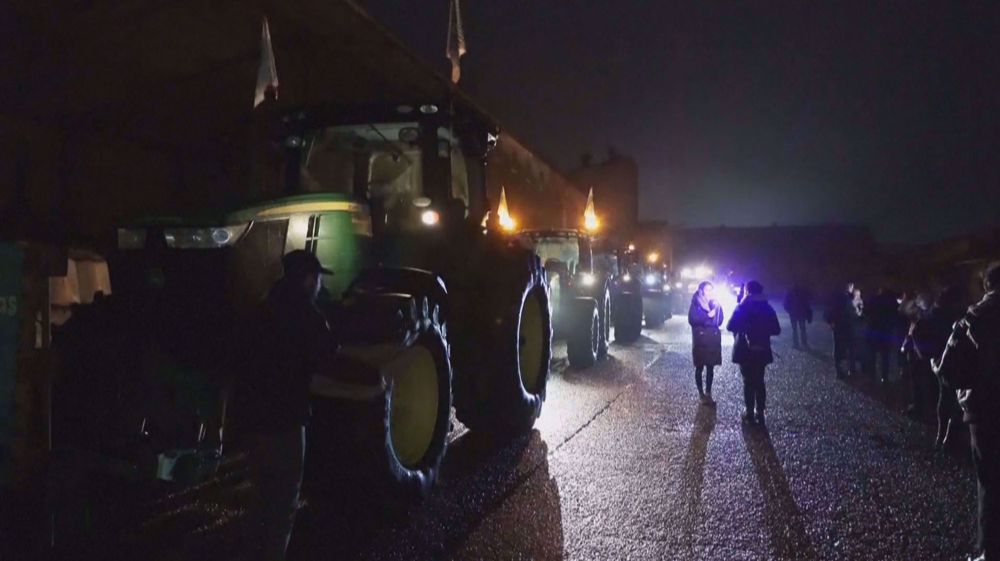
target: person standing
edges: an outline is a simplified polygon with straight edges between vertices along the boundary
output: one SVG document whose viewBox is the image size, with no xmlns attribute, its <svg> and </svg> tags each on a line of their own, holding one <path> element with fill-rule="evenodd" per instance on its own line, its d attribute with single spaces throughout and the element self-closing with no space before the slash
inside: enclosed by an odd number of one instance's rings
<svg viewBox="0 0 1000 561">
<path fill-rule="evenodd" d="M 727 325 L 727 330 L 733 333 L 736 338 L 733 349 L 733 362 L 739 365 L 744 384 L 744 397 L 746 410 L 743 416 L 745 422 L 756 422 L 765 426 L 766 390 L 764 377 L 766 366 L 774 361 L 770 337 L 779 335 L 781 331 L 776 312 L 769 304 L 763 292 L 763 287 L 758 281 L 750 281 L 747 285 L 747 297 L 735 309 Z"/>
<path fill-rule="evenodd" d="M 884 385 L 889 382 L 890 372 L 890 360 L 892 351 L 898 346 L 895 342 L 899 304 L 896 300 L 896 296 L 884 287 L 880 287 L 876 295 L 871 299 L 867 311 L 866 337 L 869 353 L 871 373 L 878 376 L 879 383 Z"/>
<path fill-rule="evenodd" d="M 294 250 L 283 257 L 284 276 L 272 287 L 247 339 L 243 362 L 236 378 L 234 401 L 234 421 L 241 432 L 248 451 L 251 473 L 259 498 L 259 531 L 253 534 L 260 539 L 258 550 L 261 559 L 268 561 L 284 560 L 298 507 L 303 471 L 305 447 L 305 428 L 309 415 L 309 386 L 312 379 L 337 351 L 337 345 L 322 314 L 315 304 L 322 287 L 321 275 L 333 273 L 322 267 L 315 255 L 303 250 Z"/>
<path fill-rule="evenodd" d="M 996 405 L 1000 395 L 1000 290 L 1000 262 L 993 262 L 984 273 L 984 288 L 986 293 L 981 301 L 970 308 L 962 320 L 956 323 L 941 358 L 932 361 L 936 373 L 946 386 L 956 391 L 970 433 L 972 453 L 978 480 L 978 512 L 977 561 L 1000 560 L 1000 416 L 996 412 Z"/>
<path fill-rule="evenodd" d="M 811 306 L 811 296 L 808 290 L 801 285 L 797 283 L 787 293 L 783 303 L 784 308 L 789 317 L 791 323 L 793 335 L 793 347 L 808 349 L 809 347 L 806 328 L 806 324 L 812 322 L 813 316 L 813 312 Z"/>
<path fill-rule="evenodd" d="M 940 447 L 948 443 L 953 425 L 961 420 L 961 411 L 955 393 L 948 388 L 942 379 L 935 377 L 931 368 L 931 360 L 940 357 L 945 349 L 954 324 L 964 317 L 967 303 L 960 290 L 955 287 L 948 287 L 942 290 L 932 308 L 916 324 L 913 331 L 914 347 L 921 363 L 917 373 L 925 378 L 924 384 L 933 390 L 926 399 L 936 407 L 937 428 L 935 445 Z"/>
<path fill-rule="evenodd" d="M 695 379 L 701 402 L 706 405 L 713 405 L 712 390 L 714 375 L 714 368 L 722 363 L 720 326 L 723 322 L 723 309 L 714 298 L 714 284 L 706 281 L 700 284 L 691 301 L 688 317 L 693 339 L 692 350 L 695 373 Z M 703 370 L 705 375 L 703 385 Z"/>
<path fill-rule="evenodd" d="M 824 312 L 824 319 L 830 326 L 833 333 L 834 351 L 834 362 L 837 378 L 844 378 L 847 373 L 841 366 L 846 361 L 848 365 L 848 371 L 853 368 L 851 362 L 852 350 L 851 352 L 852 340 L 851 333 L 853 308 L 852 303 L 854 295 L 854 283 L 846 283 L 846 290 L 836 291 L 831 297 Z"/>
<path fill-rule="evenodd" d="M 848 349 L 848 375 L 853 375 L 863 372 L 870 372 L 867 368 L 868 357 L 866 324 L 867 320 L 864 301 L 861 288 L 854 286 L 848 310 L 850 343 Z"/>
</svg>

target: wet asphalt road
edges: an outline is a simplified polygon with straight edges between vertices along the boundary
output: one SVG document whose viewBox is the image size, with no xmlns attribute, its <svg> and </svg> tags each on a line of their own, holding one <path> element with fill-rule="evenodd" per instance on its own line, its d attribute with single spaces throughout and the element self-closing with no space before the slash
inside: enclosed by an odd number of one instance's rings
<svg viewBox="0 0 1000 561">
<path fill-rule="evenodd" d="M 612 358 L 585 372 L 568 369 L 559 357 L 543 414 L 531 436 L 500 445 L 461 431 L 454 434 L 437 489 L 421 507 L 393 515 L 361 493 L 346 495 L 328 504 L 311 501 L 303 511 L 292 551 L 293 559 L 508 560 L 578 559 L 753 560 L 957 560 L 970 551 L 974 527 L 974 481 L 964 451 L 948 454 L 932 450 L 930 427 L 907 419 L 895 409 L 894 391 L 836 381 L 829 363 L 829 336 L 817 323 L 811 327 L 816 352 L 793 351 L 786 336 L 776 340 L 777 361 L 768 371 L 768 430 L 741 425 L 742 395 L 740 375 L 727 358 L 715 377 L 716 408 L 698 406 L 690 364 L 689 331 L 683 319 L 676 317 L 631 347 L 612 346 Z M 119 552 L 151 559 L 248 559 L 244 503 L 249 485 L 236 473 L 212 488 L 161 504 L 162 513 L 138 526 Z"/>
</svg>

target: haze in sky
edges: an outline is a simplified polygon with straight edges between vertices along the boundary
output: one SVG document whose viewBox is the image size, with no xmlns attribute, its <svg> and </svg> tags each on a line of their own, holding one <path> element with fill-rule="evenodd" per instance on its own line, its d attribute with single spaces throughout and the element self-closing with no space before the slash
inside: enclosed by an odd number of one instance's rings
<svg viewBox="0 0 1000 561">
<path fill-rule="evenodd" d="M 586 0 L 484 2 L 468 0 L 462 3 L 468 51 L 462 62 L 462 85 L 509 129 L 563 169 L 575 167 L 584 151 L 600 156 L 611 146 L 639 161 L 642 217 L 691 226 L 795 224 L 838 222 L 871 224 L 880 238 L 892 241 L 921 241 L 1000 225 L 1000 166 L 997 161 L 1000 66 L 996 36 L 1000 36 L 1000 4 L 993 2 L 653 2 Z M 446 73 L 447 1 L 409 2 L 366 0 L 363 4 L 406 43 Z"/>
</svg>

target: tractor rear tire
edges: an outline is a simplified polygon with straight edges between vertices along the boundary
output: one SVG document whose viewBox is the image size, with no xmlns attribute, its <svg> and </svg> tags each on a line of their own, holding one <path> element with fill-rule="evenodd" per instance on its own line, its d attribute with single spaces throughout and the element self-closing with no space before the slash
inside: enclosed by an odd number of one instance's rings
<svg viewBox="0 0 1000 561">
<path fill-rule="evenodd" d="M 598 358 L 601 336 L 601 325 L 597 302 L 592 298 L 576 298 L 570 302 L 571 309 L 568 316 L 572 330 L 569 334 L 567 341 L 567 351 L 569 364 L 574 368 L 581 369 L 589 368 L 595 364 Z"/>
<path fill-rule="evenodd" d="M 661 327 L 665 322 L 667 318 L 663 310 L 658 309 L 654 305 L 653 309 L 647 309 L 645 312 L 645 328 L 655 329 Z"/>
<path fill-rule="evenodd" d="M 615 340 L 621 343 L 630 344 L 638 340 L 641 335 L 643 314 L 642 297 L 637 293 L 622 293 L 618 297 L 614 315 L 615 335 Z"/>
<path fill-rule="evenodd" d="M 463 385 L 456 396 L 456 410 L 459 420 L 471 430 L 480 431 L 501 437 L 515 436 L 529 432 L 540 414 L 545 398 L 551 358 L 552 327 L 548 288 L 540 261 L 531 251 L 506 249 L 493 255 L 494 269 L 484 272 L 478 298 L 465 307 L 461 334 L 452 329 L 453 356 L 458 357 L 455 368 L 461 368 Z M 481 305 L 480 311 L 471 309 L 475 302 Z"/>
</svg>

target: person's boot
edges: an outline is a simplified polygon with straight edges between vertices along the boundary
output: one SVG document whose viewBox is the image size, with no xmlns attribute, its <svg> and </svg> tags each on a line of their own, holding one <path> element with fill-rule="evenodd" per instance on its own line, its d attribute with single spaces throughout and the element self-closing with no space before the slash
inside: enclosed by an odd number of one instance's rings
<svg viewBox="0 0 1000 561">
<path fill-rule="evenodd" d="M 711 391 L 712 390 L 708 390 L 704 395 L 705 399 L 705 404 L 710 406 L 714 406 L 716 403 L 713 398 Z"/>
<path fill-rule="evenodd" d="M 752 410 L 747 409 L 741 416 L 741 421 L 745 424 L 754 424 L 755 420 Z"/>
<path fill-rule="evenodd" d="M 756 421 L 760 426 L 765 427 L 766 425 L 765 421 L 764 410 L 759 410 L 756 414 Z"/>
</svg>

